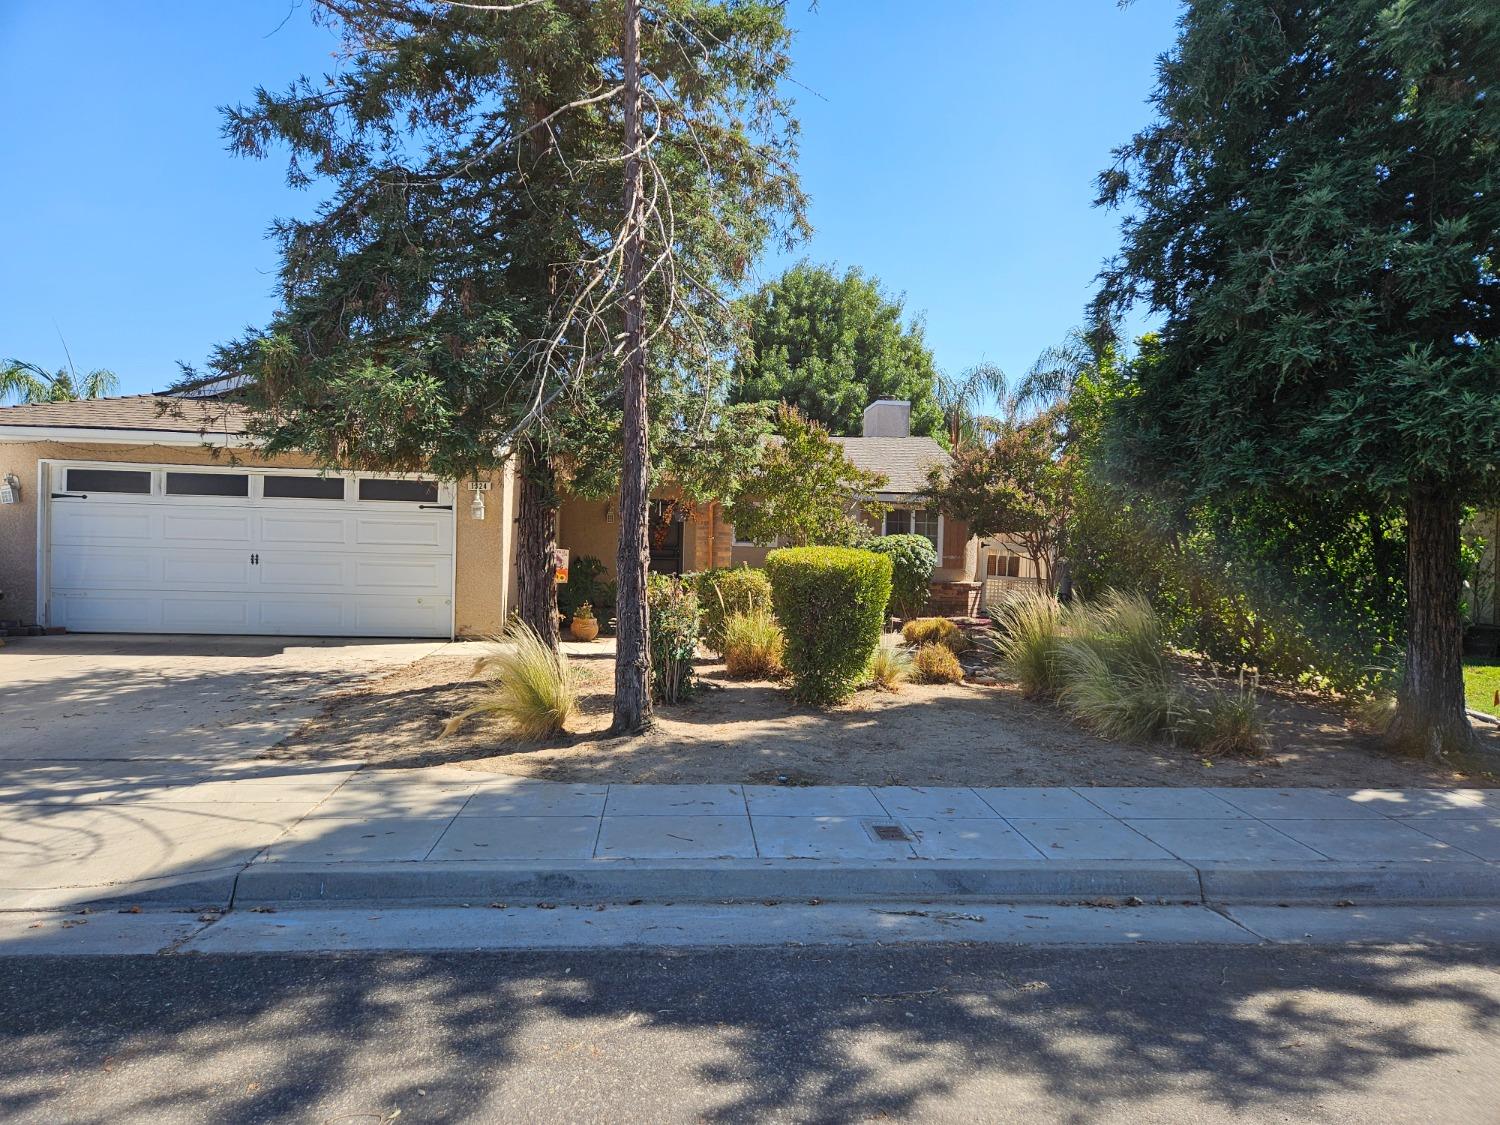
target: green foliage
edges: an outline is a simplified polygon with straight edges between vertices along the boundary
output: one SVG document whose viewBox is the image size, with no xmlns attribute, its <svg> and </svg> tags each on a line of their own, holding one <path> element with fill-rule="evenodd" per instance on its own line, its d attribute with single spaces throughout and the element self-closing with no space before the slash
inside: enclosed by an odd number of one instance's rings
<svg viewBox="0 0 1500 1125">
<path fill-rule="evenodd" d="M 933 643 L 941 644 L 957 652 L 967 644 L 960 628 L 949 619 L 940 617 L 925 617 L 907 621 L 902 628 L 902 637 L 907 645 L 917 646 Z"/>
<path fill-rule="evenodd" d="M 915 617 L 925 607 L 930 595 L 931 576 L 939 561 L 936 549 L 929 539 L 924 535 L 905 534 L 875 537 L 865 544 L 864 548 L 891 557 L 893 565 L 893 588 L 888 613 L 904 618 Z"/>
<path fill-rule="evenodd" d="M 963 670 L 953 650 L 943 643 L 928 643 L 918 646 L 912 659 L 916 678 L 922 683 L 957 683 L 963 680 Z"/>
<path fill-rule="evenodd" d="M 841 278 L 828 268 L 800 263 L 741 303 L 749 324 L 748 346 L 740 351 L 732 373 L 732 401 L 788 403 L 838 436 L 860 436 L 864 408 L 881 396 L 911 401 L 913 434 L 943 436 L 943 416 L 933 393 L 937 372 L 920 323 L 905 326 L 901 302 L 882 293 L 877 282 L 852 269 Z"/>
<path fill-rule="evenodd" d="M 686 700 L 694 688 L 693 673 L 699 635 L 699 610 L 697 596 L 675 577 L 651 574 L 648 583 L 648 602 L 650 618 L 650 655 L 653 698 L 658 702 L 673 704 Z"/>
<path fill-rule="evenodd" d="M 731 615 L 762 610 L 771 611 L 771 585 L 764 570 L 742 566 L 726 568 L 715 568 L 684 577 L 684 581 L 691 583 L 699 602 L 703 644 L 717 654 L 724 655 L 725 623 Z"/>
<path fill-rule="evenodd" d="M 1065 611 L 1056 598 L 1039 591 L 1026 590 L 1016 594 L 989 611 L 996 630 L 991 643 L 1006 674 L 1018 683 L 1027 696 L 1053 696 L 1060 687 L 1058 655 L 1065 632 Z"/>
<path fill-rule="evenodd" d="M 12 358 L 0 364 L 0 403 L 43 403 L 105 398 L 117 393 L 119 385 L 118 377 L 111 371 L 103 369 L 92 370 L 80 377 L 71 367 L 48 373 L 40 365 Z"/>
<path fill-rule="evenodd" d="M 485 677 L 488 685 L 477 703 L 445 722 L 441 735 L 452 734 L 471 717 L 481 714 L 498 715 L 516 738 L 531 742 L 560 734 L 577 709 L 578 680 L 568 660 L 523 623 L 514 622 L 495 641 L 498 650 L 476 662 L 472 675 Z"/>
<path fill-rule="evenodd" d="M 858 516 L 875 517 L 885 509 L 881 503 L 856 499 L 877 492 L 886 482 L 883 476 L 857 469 L 823 427 L 788 406 L 778 410 L 776 439 L 765 447 L 759 464 L 743 481 L 740 490 L 726 510 L 739 538 L 766 544 L 778 542 L 792 546 L 821 545 L 855 546 L 870 538 L 868 527 Z"/>
<path fill-rule="evenodd" d="M 1177 676 L 1169 661 L 1159 617 L 1142 597 L 1110 591 L 1099 603 L 1072 606 L 1063 612 L 1065 631 L 1056 655 L 1060 702 L 1088 727 L 1108 738 L 1143 739 L 1171 731 L 1186 711 L 1187 704 Z"/>
<path fill-rule="evenodd" d="M 785 635 L 769 607 L 759 606 L 748 611 L 732 613 L 724 623 L 723 655 L 728 675 L 734 678 L 769 679 L 779 677 L 784 671 Z"/>
<path fill-rule="evenodd" d="M 605 564 L 595 556 L 583 555 L 570 560 L 568 581 L 557 588 L 558 612 L 570 618 L 582 604 L 589 603 L 605 622 L 611 617 L 615 606 L 616 584 L 607 578 Z"/>
<path fill-rule="evenodd" d="M 914 665 L 911 650 L 903 645 L 895 643 L 890 637 L 883 637 L 871 655 L 866 675 L 868 685 L 883 691 L 894 692 L 899 690 L 900 685 L 911 680 L 914 674 Z"/>
<path fill-rule="evenodd" d="M 780 548 L 769 555 L 765 566 L 772 585 L 774 610 L 786 633 L 786 664 L 793 678 L 793 694 L 800 700 L 817 706 L 845 700 L 865 674 L 872 653 L 882 637 L 885 608 L 890 596 L 892 568 L 890 558 L 868 551 L 834 547 Z"/>
</svg>

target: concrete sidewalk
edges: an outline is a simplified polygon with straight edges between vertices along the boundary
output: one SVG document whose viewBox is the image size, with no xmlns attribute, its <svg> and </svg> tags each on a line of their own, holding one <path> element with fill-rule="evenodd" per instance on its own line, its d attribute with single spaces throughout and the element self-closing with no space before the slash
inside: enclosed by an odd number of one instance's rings
<svg viewBox="0 0 1500 1125">
<path fill-rule="evenodd" d="M 1103 898 L 1222 903 L 1500 903 L 1500 790 L 1080 789 L 577 785 L 482 774 L 458 768 L 382 772 L 336 763 L 225 767 L 190 776 L 137 763 L 94 763 L 86 784 L 74 768 L 40 763 L 0 783 L 0 909 L 61 908 L 95 902 L 162 902 L 225 907 L 295 902 L 368 902 L 455 905 L 493 901 L 530 902 L 924 899 L 1085 902 Z"/>
</svg>

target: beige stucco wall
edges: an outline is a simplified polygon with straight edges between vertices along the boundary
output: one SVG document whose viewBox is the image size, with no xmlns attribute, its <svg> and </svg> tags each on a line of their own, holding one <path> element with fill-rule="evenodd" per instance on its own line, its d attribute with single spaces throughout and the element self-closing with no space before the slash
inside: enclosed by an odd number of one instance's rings
<svg viewBox="0 0 1500 1125">
<path fill-rule="evenodd" d="M 619 527 L 614 515 L 614 501 L 598 501 L 565 496 L 559 508 L 558 527 L 558 544 L 570 551 L 571 561 L 583 556 L 592 556 L 602 561 L 608 574 L 614 576 Z M 682 547 L 684 572 L 692 572 L 714 566 L 728 566 L 731 560 L 732 530 L 723 518 L 721 505 L 713 504 L 690 507 L 683 529 Z M 669 499 L 672 494 L 665 492 L 654 498 Z"/>
<path fill-rule="evenodd" d="M 0 476 L 12 472 L 22 483 L 22 503 L 0 506 L 0 618 L 36 624 L 38 465 L 44 459 L 138 463 L 243 465 L 291 468 L 314 467 L 312 459 L 291 454 L 267 459 L 249 450 L 211 449 L 201 445 L 170 446 L 64 442 L 17 442 L 0 439 Z M 469 512 L 473 494 L 461 483 L 456 495 L 455 574 L 455 627 L 459 635 L 472 636 L 496 632 L 502 627 L 514 580 L 507 552 L 501 550 L 513 511 L 512 473 L 494 474 L 491 491 L 486 494 L 486 520 L 474 520 Z"/>
</svg>

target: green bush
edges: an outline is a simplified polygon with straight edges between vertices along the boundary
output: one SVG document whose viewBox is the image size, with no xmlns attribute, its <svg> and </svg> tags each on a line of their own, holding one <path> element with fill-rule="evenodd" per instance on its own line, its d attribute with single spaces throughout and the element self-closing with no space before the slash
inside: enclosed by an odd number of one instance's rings
<svg viewBox="0 0 1500 1125">
<path fill-rule="evenodd" d="M 648 578 L 648 605 L 650 620 L 651 673 L 653 697 L 659 702 L 671 704 L 684 700 L 693 690 L 693 669 L 699 637 L 699 614 L 697 596 L 675 577 L 653 574 Z"/>
<path fill-rule="evenodd" d="M 913 660 L 917 678 L 924 683 L 957 683 L 962 681 L 964 671 L 952 649 L 945 644 L 933 642 L 921 645 L 916 651 Z"/>
<path fill-rule="evenodd" d="M 885 611 L 891 592 L 892 563 L 889 557 L 869 551 L 836 547 L 806 547 L 775 550 L 767 558 L 766 570 L 771 583 L 774 611 L 786 635 L 786 663 L 793 680 L 793 693 L 799 700 L 823 706 L 847 698 L 865 674 L 871 657 L 882 636 Z"/>
<path fill-rule="evenodd" d="M 737 613 L 751 613 L 762 610 L 769 613 L 771 608 L 771 585 L 764 570 L 743 566 L 731 568 L 715 568 L 685 577 L 696 593 L 699 605 L 703 644 L 721 657 L 725 651 L 725 624 L 728 618 Z"/>
<path fill-rule="evenodd" d="M 1054 597 L 1041 592 L 1027 590 L 1019 593 L 989 611 L 995 630 L 991 643 L 1005 673 L 1017 682 L 1027 696 L 1049 696 L 1056 693 L 1060 685 L 1057 660 L 1065 629 L 1065 610 Z"/>
<path fill-rule="evenodd" d="M 957 625 L 947 618 L 928 617 L 911 619 L 903 626 L 902 635 L 905 643 L 914 647 L 934 643 L 944 645 L 955 652 L 962 651 L 966 647 L 966 639 Z"/>
<path fill-rule="evenodd" d="M 929 599 L 931 576 L 939 561 L 936 549 L 926 536 L 912 534 L 900 534 L 873 538 L 867 545 L 868 549 L 890 557 L 893 564 L 892 593 L 887 612 L 903 618 L 911 618 L 919 615 Z"/>
</svg>

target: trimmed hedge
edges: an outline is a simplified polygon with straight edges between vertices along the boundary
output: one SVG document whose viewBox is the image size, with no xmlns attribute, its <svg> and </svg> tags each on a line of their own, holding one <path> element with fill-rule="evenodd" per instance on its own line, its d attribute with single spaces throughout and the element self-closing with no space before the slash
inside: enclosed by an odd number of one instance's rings
<svg viewBox="0 0 1500 1125">
<path fill-rule="evenodd" d="M 701 640 L 708 649 L 721 656 L 725 650 L 725 624 L 728 618 L 737 613 L 753 613 L 759 610 L 770 611 L 772 602 L 770 582 L 764 570 L 741 566 L 706 570 L 685 577 L 683 581 L 690 583 L 697 595 L 701 621 Z"/>
<path fill-rule="evenodd" d="M 786 635 L 786 666 L 791 675 L 793 696 L 815 706 L 835 703 L 851 695 L 865 673 L 870 658 L 881 637 L 891 589 L 892 563 L 888 556 L 865 550 L 835 547 L 782 548 L 769 554 L 766 565 L 775 613 Z"/>
<path fill-rule="evenodd" d="M 875 537 L 867 545 L 868 549 L 889 556 L 893 563 L 892 594 L 887 612 L 903 618 L 912 618 L 920 614 L 929 599 L 931 576 L 939 561 L 936 549 L 926 536 L 910 534 Z"/>
</svg>

